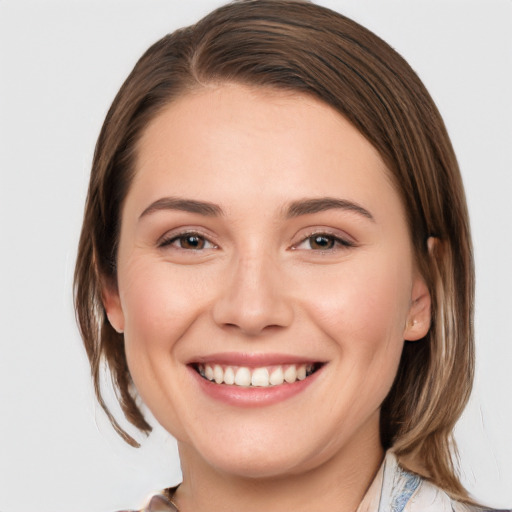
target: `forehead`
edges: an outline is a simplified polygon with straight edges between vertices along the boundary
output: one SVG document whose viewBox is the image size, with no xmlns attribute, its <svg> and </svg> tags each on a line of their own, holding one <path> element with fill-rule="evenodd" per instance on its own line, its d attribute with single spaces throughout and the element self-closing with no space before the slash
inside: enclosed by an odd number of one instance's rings
<svg viewBox="0 0 512 512">
<path fill-rule="evenodd" d="M 145 129 L 137 147 L 136 173 L 133 186 L 140 194 L 149 196 L 164 192 L 217 201 L 230 201 L 248 190 L 262 198 L 270 198 L 282 202 L 304 196 L 358 194 L 361 200 L 387 191 L 390 200 L 398 200 L 390 181 L 388 171 L 378 152 L 349 122 L 330 106 L 310 96 L 272 89 L 249 87 L 237 84 L 223 84 L 198 89 L 186 94 L 169 104 Z"/>
</svg>

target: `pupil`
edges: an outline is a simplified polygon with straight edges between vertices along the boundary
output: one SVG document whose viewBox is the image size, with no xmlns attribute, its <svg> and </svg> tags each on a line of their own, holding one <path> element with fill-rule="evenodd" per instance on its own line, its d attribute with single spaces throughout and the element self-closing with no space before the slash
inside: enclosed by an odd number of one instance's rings
<svg viewBox="0 0 512 512">
<path fill-rule="evenodd" d="M 327 249 L 332 248 L 333 246 L 333 238 L 325 235 L 318 235 L 313 238 L 313 244 L 312 244 L 314 248 Z"/>
<path fill-rule="evenodd" d="M 185 248 L 198 249 L 202 248 L 203 244 L 202 239 L 199 237 L 195 235 L 192 235 L 185 237 L 181 245 Z"/>
</svg>

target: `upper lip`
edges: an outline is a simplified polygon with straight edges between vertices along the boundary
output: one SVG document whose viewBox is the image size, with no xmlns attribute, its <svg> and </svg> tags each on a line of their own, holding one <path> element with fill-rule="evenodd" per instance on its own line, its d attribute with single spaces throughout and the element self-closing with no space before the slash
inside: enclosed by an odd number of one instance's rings
<svg viewBox="0 0 512 512">
<path fill-rule="evenodd" d="M 255 367 L 300 364 L 309 364 L 322 362 L 315 358 L 306 357 L 287 354 L 271 353 L 248 353 L 227 352 L 223 353 L 218 353 L 197 357 L 190 361 L 190 364 L 215 364 L 231 366 Z"/>
</svg>

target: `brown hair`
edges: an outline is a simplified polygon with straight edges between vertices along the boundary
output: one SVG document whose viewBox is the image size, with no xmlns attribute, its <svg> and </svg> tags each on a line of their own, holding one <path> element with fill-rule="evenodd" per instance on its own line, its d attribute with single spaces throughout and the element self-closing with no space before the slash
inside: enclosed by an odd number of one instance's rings
<svg viewBox="0 0 512 512">
<path fill-rule="evenodd" d="M 392 447 L 404 465 L 432 480 L 455 498 L 469 500 L 454 471 L 452 430 L 467 401 L 473 377 L 474 355 L 472 321 L 474 276 L 468 216 L 460 173 L 443 121 L 425 87 L 407 63 L 390 46 L 368 30 L 336 12 L 299 0 L 247 0 L 231 3 L 212 12 L 195 25 L 167 35 L 146 51 L 122 86 L 107 115 L 96 146 L 75 273 L 75 304 L 80 329 L 91 365 L 96 395 L 115 428 L 131 444 L 137 444 L 120 426 L 103 400 L 100 382 L 102 362 L 107 363 L 122 410 L 131 423 L 146 433 L 152 430 L 139 409 L 124 350 L 123 337 L 110 326 L 100 297 L 103 283 L 116 281 L 116 257 L 121 207 L 133 177 L 136 146 L 145 127 L 172 99 L 204 84 L 230 82 L 295 91 L 318 97 L 350 121 L 376 148 L 387 165 L 406 210 L 417 263 L 432 295 L 432 323 L 428 334 L 421 342 L 405 343 L 396 380 L 381 409 L 381 438 L 384 448 Z M 428 237 L 436 239 L 430 251 L 427 246 Z"/>
</svg>

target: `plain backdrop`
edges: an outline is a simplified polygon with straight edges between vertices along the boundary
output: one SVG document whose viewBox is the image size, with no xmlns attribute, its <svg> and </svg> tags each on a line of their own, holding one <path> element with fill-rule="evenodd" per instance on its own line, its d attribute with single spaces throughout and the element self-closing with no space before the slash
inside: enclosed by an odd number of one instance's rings
<svg viewBox="0 0 512 512">
<path fill-rule="evenodd" d="M 49 1 L 0 0 L 0 489 L 0 512 L 107 512 L 140 505 L 149 492 L 181 481 L 174 441 L 159 428 L 137 451 L 117 438 L 94 401 L 85 354 L 75 324 L 72 303 L 72 276 L 90 164 L 96 137 L 114 95 L 139 56 L 151 43 L 179 26 L 192 23 L 221 2 L 216 1 L 126 0 L 71 0 Z M 355 18 L 394 46 L 421 76 L 441 110 L 461 164 L 472 219 L 477 270 L 476 328 L 477 338 L 477 374 L 472 400 L 457 428 L 463 482 L 477 498 L 495 506 L 512 506 L 512 337 L 510 326 L 512 315 L 512 8 L 511 0 L 326 0 L 319 2 Z"/>
</svg>

